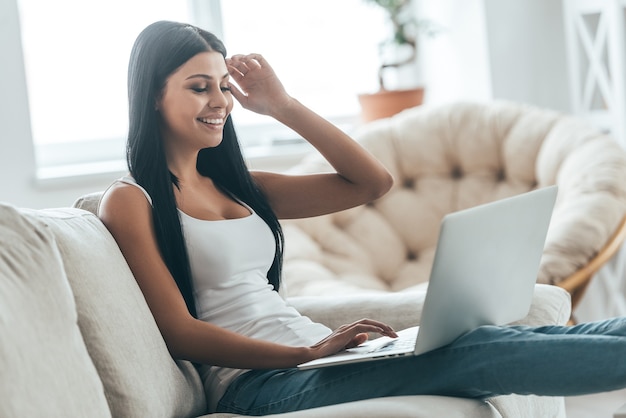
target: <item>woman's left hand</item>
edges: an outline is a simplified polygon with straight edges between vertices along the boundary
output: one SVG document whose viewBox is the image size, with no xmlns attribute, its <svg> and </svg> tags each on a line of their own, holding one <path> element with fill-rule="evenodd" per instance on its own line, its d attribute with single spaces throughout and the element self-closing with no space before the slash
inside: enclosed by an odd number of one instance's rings
<svg viewBox="0 0 626 418">
<path fill-rule="evenodd" d="M 266 115 L 275 116 L 283 108 L 289 104 L 292 99 L 287 93 L 272 68 L 262 55 L 258 54 L 251 54 L 247 55 L 235 55 L 225 60 L 228 68 L 229 73 L 238 86 L 230 83 L 231 90 L 233 95 L 243 107 L 254 112 Z"/>
</svg>

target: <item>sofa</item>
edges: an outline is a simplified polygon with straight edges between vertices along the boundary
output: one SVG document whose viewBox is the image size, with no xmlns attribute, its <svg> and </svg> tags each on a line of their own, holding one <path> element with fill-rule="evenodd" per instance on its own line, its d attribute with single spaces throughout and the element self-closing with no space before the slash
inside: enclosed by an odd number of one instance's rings
<svg viewBox="0 0 626 418">
<path fill-rule="evenodd" d="M 176 361 L 171 358 L 154 320 L 125 260 L 112 236 L 93 212 L 75 207 L 40 209 L 18 208 L 8 203 L 0 203 L 0 400 L 0 416 L 4 418 L 45 417 L 121 417 L 209 417 L 202 383 L 194 366 L 186 361 Z M 277 415 L 283 417 L 499 417 L 565 417 L 563 398 L 508 395 L 483 401 L 437 396 L 410 396 L 375 399 Z M 324 297 L 290 297 L 288 301 L 303 313 L 332 327 L 367 316 L 383 320 L 398 329 L 419 323 L 423 299 L 419 293 L 344 295 L 337 293 Z M 519 323 L 537 325 L 566 323 L 571 308 L 569 294 L 559 287 L 537 284 L 530 314 Z M 76 206 L 95 210 L 97 196 L 76 201 Z M 231 417 L 231 414 L 213 414 L 212 417 Z"/>
<path fill-rule="evenodd" d="M 626 151 L 611 137 L 579 118 L 561 112 L 520 103 L 504 101 L 456 102 L 441 105 L 425 105 L 406 110 L 394 116 L 362 125 L 352 135 L 385 165 L 395 178 L 394 188 L 375 202 L 333 214 L 313 218 L 284 221 L 286 239 L 284 271 L 287 295 L 294 296 L 425 291 L 438 237 L 440 221 L 448 213 L 550 185 L 558 184 L 559 190 L 536 282 L 564 287 L 570 293 L 575 307 L 593 276 L 620 247 L 626 235 Z M 329 171 L 329 164 L 317 154 L 312 153 L 289 171 L 294 174 Z"/>
</svg>

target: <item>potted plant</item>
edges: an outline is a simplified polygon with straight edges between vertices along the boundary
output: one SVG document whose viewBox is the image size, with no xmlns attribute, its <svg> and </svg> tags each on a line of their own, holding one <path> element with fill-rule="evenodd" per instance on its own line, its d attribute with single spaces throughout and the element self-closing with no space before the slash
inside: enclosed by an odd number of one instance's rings
<svg viewBox="0 0 626 418">
<path fill-rule="evenodd" d="M 364 122 L 391 116 L 407 108 L 422 104 L 424 92 L 424 87 L 416 85 L 389 89 L 387 76 L 392 68 L 396 74 L 404 67 L 412 71 L 412 77 L 417 77 L 418 36 L 420 31 L 427 29 L 427 33 L 431 34 L 435 33 L 428 21 L 418 21 L 411 0 L 364 0 L 384 9 L 388 17 L 392 33 L 389 39 L 381 43 L 379 52 L 381 60 L 378 70 L 378 81 L 379 89 L 376 93 L 359 94 L 358 99 L 361 106 L 361 117 Z"/>
</svg>

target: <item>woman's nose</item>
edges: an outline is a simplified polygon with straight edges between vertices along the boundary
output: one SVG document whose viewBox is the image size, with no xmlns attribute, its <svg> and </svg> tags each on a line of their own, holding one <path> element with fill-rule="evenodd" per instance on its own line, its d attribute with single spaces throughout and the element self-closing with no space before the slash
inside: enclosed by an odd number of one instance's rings
<svg viewBox="0 0 626 418">
<path fill-rule="evenodd" d="M 227 107 L 229 102 L 228 100 L 227 93 L 226 93 L 220 89 L 218 91 L 211 95 L 211 96 L 209 100 L 208 106 L 212 108 L 220 108 Z"/>
</svg>

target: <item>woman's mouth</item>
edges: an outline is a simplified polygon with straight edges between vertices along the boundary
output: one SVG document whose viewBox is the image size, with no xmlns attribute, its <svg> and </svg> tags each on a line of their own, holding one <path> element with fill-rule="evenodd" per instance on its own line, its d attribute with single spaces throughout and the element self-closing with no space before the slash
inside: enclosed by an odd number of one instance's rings
<svg viewBox="0 0 626 418">
<path fill-rule="evenodd" d="M 223 125 L 223 119 L 219 118 L 197 118 L 197 120 L 207 125 L 214 126 L 218 127 Z"/>
</svg>

